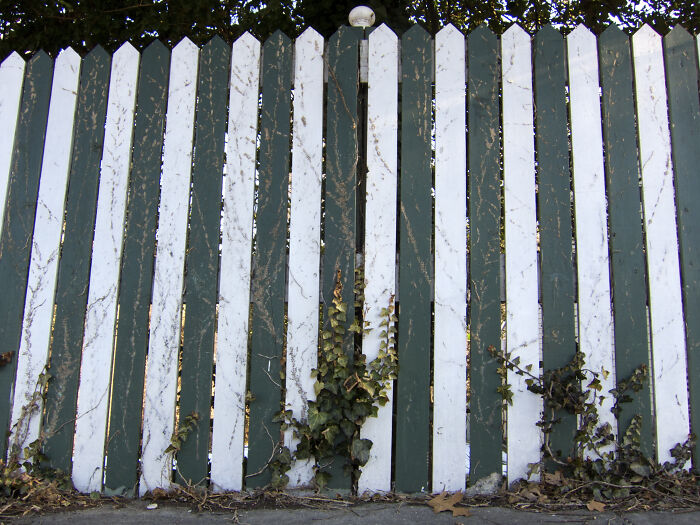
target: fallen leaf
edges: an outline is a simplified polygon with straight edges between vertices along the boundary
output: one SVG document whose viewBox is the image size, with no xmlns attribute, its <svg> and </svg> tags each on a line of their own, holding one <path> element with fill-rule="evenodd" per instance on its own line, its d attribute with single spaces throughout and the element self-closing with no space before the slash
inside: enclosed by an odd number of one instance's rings
<svg viewBox="0 0 700 525">
<path fill-rule="evenodd" d="M 453 507 L 452 509 L 452 513 L 453 517 L 461 516 L 466 517 L 470 517 L 471 515 L 470 511 L 468 508 L 464 507 Z"/>
<path fill-rule="evenodd" d="M 12 362 L 12 358 L 15 352 L 16 351 L 9 351 L 4 353 L 0 354 L 0 366 L 4 366 L 11 363 Z"/>
<path fill-rule="evenodd" d="M 467 517 L 471 515 L 468 508 L 462 507 L 455 507 L 455 504 L 460 502 L 463 498 L 463 494 L 461 492 L 457 492 L 450 494 L 446 492 L 442 492 L 428 501 L 428 505 L 432 507 L 435 514 L 436 513 L 447 511 L 452 512 L 453 516 L 465 516 Z"/>
<path fill-rule="evenodd" d="M 158 504 L 156 503 L 152 503 L 148 505 L 147 505 L 146 509 L 149 510 L 153 510 L 158 508 Z"/>
<path fill-rule="evenodd" d="M 594 500 L 590 500 L 586 505 L 588 510 L 591 511 L 600 512 L 604 511 L 605 507 L 605 504 L 601 502 Z"/>
<path fill-rule="evenodd" d="M 562 474 L 560 470 L 558 470 L 554 473 L 544 473 L 544 481 L 549 484 L 556 486 L 561 486 L 563 481 Z"/>
</svg>

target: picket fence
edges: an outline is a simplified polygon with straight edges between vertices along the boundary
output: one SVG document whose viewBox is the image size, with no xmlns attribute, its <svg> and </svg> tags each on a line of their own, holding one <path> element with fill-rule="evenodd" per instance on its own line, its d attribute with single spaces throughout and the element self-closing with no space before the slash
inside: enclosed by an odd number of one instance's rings
<svg viewBox="0 0 700 525">
<path fill-rule="evenodd" d="M 327 305 L 339 274 L 345 302 L 352 305 L 355 268 L 363 266 L 365 283 L 364 318 L 376 327 L 392 295 L 398 301 L 400 370 L 391 401 L 361 431 L 375 445 L 359 479 L 358 491 L 454 491 L 504 468 L 510 482 L 526 475 L 529 463 L 540 460 L 542 398 L 527 391 L 524 378 L 508 373 L 514 403 L 502 411 L 501 380 L 488 347 L 502 348 L 537 372 L 564 366 L 579 348 L 591 369 L 603 373 L 603 393 L 645 362 L 652 371 L 650 384 L 615 419 L 610 395 L 600 404 L 601 419 L 623 433 L 635 413 L 643 416 L 642 445 L 660 461 L 700 423 L 700 128 L 697 40 L 680 27 L 662 37 L 645 25 L 630 38 L 613 26 L 597 37 L 582 25 L 566 36 L 547 26 L 532 37 L 515 25 L 499 37 L 483 26 L 466 37 L 450 25 L 433 37 L 416 25 L 400 38 L 384 25 L 373 30 L 343 27 L 327 41 L 310 28 L 293 43 L 278 31 L 262 45 L 248 33 L 229 46 L 217 37 L 200 49 L 186 38 L 170 51 L 157 41 L 140 53 L 127 42 L 111 56 L 99 47 L 82 58 L 69 48 L 53 59 L 40 51 L 26 62 L 15 52 L 0 65 L 0 205 L 4 210 L 0 248 L 0 342 L 0 424 L 9 431 L 0 448 L 3 455 L 39 440 L 51 466 L 70 472 L 78 490 L 135 495 L 185 479 L 221 491 L 263 486 L 270 478 L 264 468 L 282 431 L 272 420 L 282 401 L 300 417 L 314 393 L 310 370 L 315 366 L 319 336 L 319 296 Z M 167 449 L 178 420 L 195 411 L 202 416 L 177 456 L 177 476 Z M 552 448 L 570 452 L 577 420 L 565 417 L 552 436 Z M 290 474 L 293 487 L 310 482 L 313 464 L 300 461 Z M 361 349 L 371 359 L 379 349 L 379 329 L 363 335 Z M 337 474 L 332 487 L 348 482 Z"/>
</svg>

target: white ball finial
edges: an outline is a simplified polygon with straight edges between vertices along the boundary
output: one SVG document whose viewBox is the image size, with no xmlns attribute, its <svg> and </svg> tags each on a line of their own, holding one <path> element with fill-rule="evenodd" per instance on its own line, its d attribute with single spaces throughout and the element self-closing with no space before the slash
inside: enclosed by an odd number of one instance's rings
<svg viewBox="0 0 700 525">
<path fill-rule="evenodd" d="M 358 6 L 353 8 L 349 14 L 349 22 L 351 26 L 356 27 L 368 27 L 372 26 L 375 20 L 375 14 L 372 9 L 366 6 Z"/>
</svg>

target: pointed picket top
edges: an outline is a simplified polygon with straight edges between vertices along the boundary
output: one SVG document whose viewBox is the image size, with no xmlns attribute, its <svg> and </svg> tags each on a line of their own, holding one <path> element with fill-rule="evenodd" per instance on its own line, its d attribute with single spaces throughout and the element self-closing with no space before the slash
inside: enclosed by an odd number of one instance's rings
<svg viewBox="0 0 700 525">
<path fill-rule="evenodd" d="M 241 48 L 246 48 L 250 49 L 256 46 L 260 46 L 260 41 L 249 32 L 247 31 L 235 40 L 232 46 L 233 50 Z"/>
<path fill-rule="evenodd" d="M 563 41 L 563 36 L 561 32 L 555 28 L 550 24 L 548 24 L 539 29 L 535 34 L 533 44 L 540 47 L 545 46 Z"/>
<path fill-rule="evenodd" d="M 664 38 L 668 45 L 681 45 L 688 42 L 692 42 L 693 37 L 686 29 L 679 25 L 676 25 Z"/>
<path fill-rule="evenodd" d="M 472 42 L 479 38 L 485 40 L 485 41 L 496 40 L 497 38 L 496 34 L 484 23 L 482 23 L 474 30 L 468 35 L 468 41 Z"/>
<path fill-rule="evenodd" d="M 191 41 L 188 37 L 184 37 L 173 49 L 173 55 L 178 54 L 182 54 L 190 52 L 195 52 L 199 50 L 198 46 Z"/>
<path fill-rule="evenodd" d="M 227 43 L 218 35 L 214 35 L 203 47 L 202 49 L 210 48 L 214 50 L 223 51 L 227 51 L 228 47 Z"/>
<path fill-rule="evenodd" d="M 28 64 L 30 66 L 38 62 L 44 61 L 49 60 L 47 61 L 51 61 L 51 59 L 49 55 L 43 50 L 40 50 L 37 52 L 29 59 Z"/>
<path fill-rule="evenodd" d="M 593 69 L 590 63 L 591 57 L 597 56 L 596 51 L 597 48 L 596 37 L 589 29 L 580 23 L 572 32 L 567 35 L 566 39 L 568 46 L 568 54 L 569 68 L 578 67 L 582 67 L 587 71 L 597 77 L 597 63 Z M 571 77 L 572 72 L 568 73 Z"/>
<path fill-rule="evenodd" d="M 26 62 L 17 52 L 12 52 L 0 65 L 0 84 L 2 88 L 0 95 L 0 120 L 3 124 L 3 133 L 0 137 L 0 214 L 4 210 L 8 177 L 11 163 L 12 151 L 17 120 L 21 98 L 23 81 Z M 2 224 L 0 224 L 0 234 L 2 230 Z"/>
<path fill-rule="evenodd" d="M 625 32 L 616 25 L 615 24 L 611 24 L 602 32 L 600 36 L 607 35 L 611 35 L 607 38 L 612 38 L 612 35 L 615 35 L 616 38 L 618 35 L 622 35 L 627 36 Z"/>
<path fill-rule="evenodd" d="M 439 60 L 440 53 L 447 51 L 450 56 L 464 61 L 466 57 L 466 52 L 464 44 L 465 38 L 463 34 L 453 24 L 448 24 L 436 34 L 435 39 L 436 66 L 436 71 L 447 68 L 450 61 Z"/>
<path fill-rule="evenodd" d="M 79 55 L 72 47 L 67 47 L 69 48 L 62 49 L 59 53 L 56 60 L 58 62 L 59 60 L 63 62 L 65 61 L 69 64 L 74 65 L 79 63 L 81 59 Z"/>
<path fill-rule="evenodd" d="M 333 33 L 329 39 L 329 42 L 334 42 L 340 39 L 347 34 L 356 34 L 361 35 L 363 30 L 359 27 L 354 27 L 343 25 L 338 28 L 338 30 L 334 33 Z"/>
<path fill-rule="evenodd" d="M 460 37 L 464 38 L 463 33 L 456 28 L 453 24 L 449 23 L 439 31 L 436 34 L 436 42 L 438 38 L 442 41 L 456 39 Z"/>
<path fill-rule="evenodd" d="M 660 39 L 661 35 L 654 30 L 649 24 L 645 24 L 633 34 L 632 38 L 634 42 L 640 41 L 646 39 L 651 40 L 656 39 Z"/>
<path fill-rule="evenodd" d="M 261 55 L 261 44 L 250 32 L 246 32 L 232 44 L 231 65 L 231 80 L 233 88 L 234 81 L 250 88 L 251 84 L 257 81 L 257 73 L 259 66 Z M 249 68 L 250 64 L 255 64 L 255 79 Z M 236 87 L 237 91 L 244 88 Z"/>
<path fill-rule="evenodd" d="M 144 48 L 144 53 L 149 52 L 149 50 L 156 50 L 160 51 L 164 50 L 168 51 L 168 48 L 162 41 L 158 39 L 154 39 L 149 45 Z M 150 52 L 154 53 L 157 51 L 151 51 Z"/>
<path fill-rule="evenodd" d="M 529 33 L 522 28 L 519 24 L 512 24 L 503 34 L 502 36 L 507 36 L 517 41 L 527 41 L 531 38 Z"/>
<path fill-rule="evenodd" d="M 85 56 L 84 60 L 91 60 L 98 61 L 106 59 L 110 59 L 110 55 L 101 45 L 97 45 Z"/>
<path fill-rule="evenodd" d="M 595 37 L 594 33 L 589 30 L 585 25 L 579 24 L 572 32 L 567 35 L 567 41 L 575 41 L 579 42 L 584 43 L 591 40 L 595 43 Z"/>
<path fill-rule="evenodd" d="M 297 37 L 296 42 L 297 47 L 301 45 L 307 46 L 305 45 L 313 46 L 314 50 L 322 54 L 323 52 L 323 43 L 324 39 L 323 36 L 311 27 L 309 27 Z"/>
<path fill-rule="evenodd" d="M 421 37 L 426 36 L 430 36 L 430 34 L 422 25 L 418 24 L 414 24 L 410 29 L 403 33 L 402 38 L 407 37 L 405 36 L 416 38 L 420 35 Z"/>
<path fill-rule="evenodd" d="M 159 40 L 155 40 L 150 44 L 143 50 L 141 60 L 143 64 L 153 57 L 152 59 L 157 61 L 161 58 L 169 57 L 170 50 Z"/>
<path fill-rule="evenodd" d="M 14 51 L 9 55 L 0 63 L 0 67 L 4 69 L 7 68 L 20 68 L 24 69 L 25 64 L 25 60 L 15 51 Z"/>
<path fill-rule="evenodd" d="M 535 34 L 535 36 L 548 37 L 556 37 L 563 38 L 562 33 L 551 24 L 547 24 L 539 29 Z"/>
<path fill-rule="evenodd" d="M 278 29 L 271 35 L 268 38 L 264 43 L 264 47 L 279 45 L 285 45 L 291 42 L 291 39 L 282 31 Z"/>
<path fill-rule="evenodd" d="M 138 50 L 129 42 L 125 42 L 115 51 L 114 55 L 114 59 L 128 59 L 126 58 L 136 59 L 139 55 Z"/>
<path fill-rule="evenodd" d="M 389 28 L 384 22 L 380 26 L 375 29 L 370 33 L 369 38 L 370 42 L 382 41 L 387 42 L 397 42 L 398 38 L 394 31 Z"/>
<path fill-rule="evenodd" d="M 623 42 L 629 39 L 628 35 L 617 26 L 611 23 L 600 35 L 598 40 L 602 43 L 606 43 L 610 44 Z"/>
</svg>

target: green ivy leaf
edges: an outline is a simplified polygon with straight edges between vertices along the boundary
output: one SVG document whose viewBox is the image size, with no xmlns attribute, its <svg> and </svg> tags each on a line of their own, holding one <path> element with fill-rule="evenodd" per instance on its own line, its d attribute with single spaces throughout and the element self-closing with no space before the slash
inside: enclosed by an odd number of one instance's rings
<svg viewBox="0 0 700 525">
<path fill-rule="evenodd" d="M 358 461 L 361 466 L 365 465 L 369 459 L 370 450 L 372 446 L 372 442 L 367 439 L 359 439 L 357 438 L 352 441 L 351 448 L 351 454 L 353 459 Z"/>
</svg>

